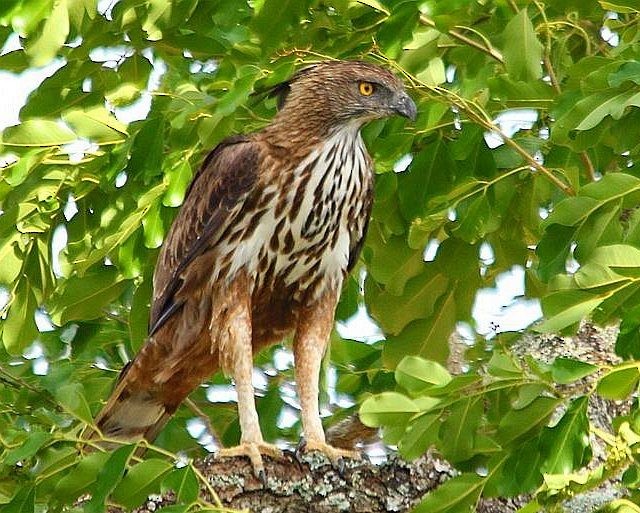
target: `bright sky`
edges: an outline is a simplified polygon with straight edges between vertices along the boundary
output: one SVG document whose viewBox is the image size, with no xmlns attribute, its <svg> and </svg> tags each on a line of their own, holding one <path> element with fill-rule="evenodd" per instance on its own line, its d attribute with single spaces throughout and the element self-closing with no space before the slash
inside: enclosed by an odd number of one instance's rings
<svg viewBox="0 0 640 513">
<path fill-rule="evenodd" d="M 542 316 L 538 300 L 526 300 L 522 298 L 524 291 L 524 269 L 517 266 L 498 278 L 496 287 L 479 291 L 473 309 L 473 315 L 478 333 L 489 337 L 498 332 L 522 329 Z M 0 104 L 0 129 L 19 123 L 19 110 L 25 103 L 29 94 L 47 77 L 51 75 L 65 63 L 61 60 L 56 60 L 45 67 L 31 70 L 18 74 L 0 71 L 0 89 L 3 95 L 3 100 Z M 343 335 L 364 340 L 380 339 L 381 335 L 376 325 L 368 317 L 365 310 L 361 309 L 355 318 L 345 326 L 339 326 L 339 330 Z M 530 128 L 536 119 L 536 112 L 529 110 L 518 110 L 500 115 L 497 120 L 504 132 L 510 135 L 522 128 Z M 118 112 L 118 117 L 125 122 L 143 118 L 149 110 L 150 97 L 146 97 L 134 107 Z M 493 258 L 492 249 L 487 245 L 482 245 L 479 256 L 486 265 L 491 265 Z M 2 50 L 1 54 L 19 48 L 18 37 L 10 37 Z M 489 133 L 486 137 L 489 147 L 499 146 L 503 141 Z M 56 252 L 67 242 L 61 234 L 55 241 Z M 470 327 L 461 324 L 460 331 L 463 336 L 471 337 Z M 107 60 L 106 56 L 92 54 L 92 58 L 100 61 Z M 156 68 L 154 80 L 156 83 L 163 70 Z M 399 168 L 408 166 L 410 160 L 399 162 Z"/>
</svg>

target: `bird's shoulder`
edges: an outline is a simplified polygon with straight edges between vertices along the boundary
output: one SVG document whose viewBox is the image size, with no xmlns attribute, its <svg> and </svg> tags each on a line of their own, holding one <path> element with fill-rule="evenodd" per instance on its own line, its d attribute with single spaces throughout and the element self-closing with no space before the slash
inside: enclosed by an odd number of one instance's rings
<svg viewBox="0 0 640 513">
<path fill-rule="evenodd" d="M 205 158 L 199 170 L 193 178 L 185 196 L 185 200 L 164 241 L 156 266 L 154 277 L 154 295 L 150 323 L 151 334 L 155 331 L 182 305 L 174 297 L 183 284 L 182 276 L 192 262 L 206 252 L 229 224 L 233 223 L 239 207 L 259 185 L 264 151 L 262 143 L 252 134 L 229 137 L 218 144 Z"/>
</svg>

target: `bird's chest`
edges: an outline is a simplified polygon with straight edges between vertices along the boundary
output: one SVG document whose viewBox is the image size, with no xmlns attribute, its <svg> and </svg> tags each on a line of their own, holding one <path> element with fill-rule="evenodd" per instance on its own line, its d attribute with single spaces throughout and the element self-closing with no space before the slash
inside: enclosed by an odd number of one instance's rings
<svg viewBox="0 0 640 513">
<path fill-rule="evenodd" d="M 371 190 L 372 175 L 362 141 L 359 136 L 351 140 L 336 141 L 309 155 L 292 173 L 282 176 L 276 185 L 278 189 L 266 209 L 265 215 L 256 230 L 258 239 L 253 244 L 255 250 L 250 257 L 249 267 L 254 277 L 256 290 L 275 288 L 284 289 L 297 300 L 310 289 L 319 294 L 329 286 L 339 290 L 348 265 L 350 252 L 355 244 L 363 235 L 367 214 L 366 203 Z"/>
</svg>

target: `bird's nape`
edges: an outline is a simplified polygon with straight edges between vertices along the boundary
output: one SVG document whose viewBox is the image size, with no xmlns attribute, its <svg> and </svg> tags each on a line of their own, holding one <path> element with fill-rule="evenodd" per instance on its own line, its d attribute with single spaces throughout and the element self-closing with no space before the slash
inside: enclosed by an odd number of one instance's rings
<svg viewBox="0 0 640 513">
<path fill-rule="evenodd" d="M 264 440 L 259 425 L 252 383 L 253 353 L 292 335 L 296 378 L 306 450 L 319 450 L 333 459 L 358 456 L 355 452 L 328 446 L 320 418 L 318 397 L 321 363 L 334 323 L 334 314 L 345 276 L 354 267 L 363 245 L 373 201 L 373 164 L 359 132 L 361 125 L 371 119 L 395 115 L 416 119 L 417 109 L 400 80 L 386 69 L 365 62 L 326 61 L 305 69 L 271 90 L 282 99 L 283 107 L 264 130 L 224 140 L 208 156 L 189 187 L 186 198 L 163 243 L 154 274 L 151 335 L 124 375 L 98 418 L 98 428 L 125 438 L 133 432 L 151 439 L 190 392 L 219 369 L 235 379 L 241 435 L 239 446 L 221 451 L 221 455 L 248 455 L 257 474 L 263 473 L 262 454 L 278 457 L 279 450 Z M 136 407 L 144 403 L 146 415 L 137 417 Z"/>
</svg>

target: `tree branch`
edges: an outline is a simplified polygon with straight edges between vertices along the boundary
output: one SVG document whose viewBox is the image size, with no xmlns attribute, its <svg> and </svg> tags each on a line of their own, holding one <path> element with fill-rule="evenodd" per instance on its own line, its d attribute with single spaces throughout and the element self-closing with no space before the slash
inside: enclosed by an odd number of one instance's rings
<svg viewBox="0 0 640 513">
<path fill-rule="evenodd" d="M 504 65 L 504 60 L 501 52 L 489 44 L 482 44 L 468 37 L 455 29 L 451 29 L 446 33 L 453 38 L 484 53 L 488 55 L 500 63 Z M 421 14 L 419 19 L 421 24 L 433 28 L 437 28 L 435 22 L 423 14 Z"/>
</svg>

